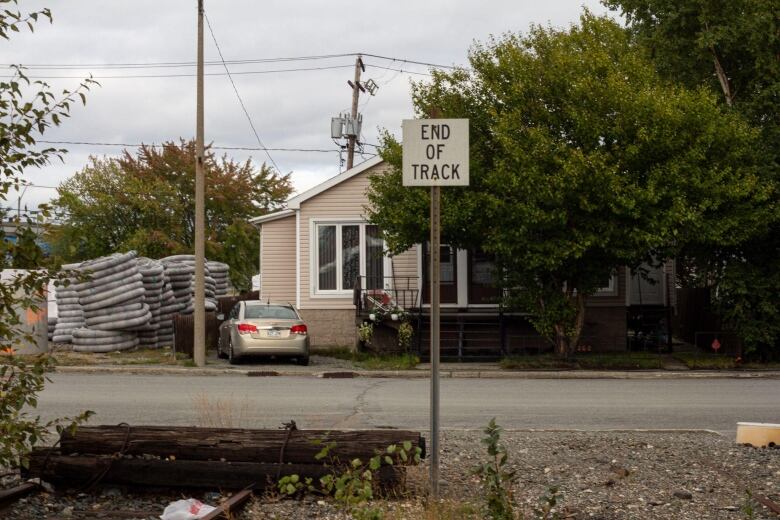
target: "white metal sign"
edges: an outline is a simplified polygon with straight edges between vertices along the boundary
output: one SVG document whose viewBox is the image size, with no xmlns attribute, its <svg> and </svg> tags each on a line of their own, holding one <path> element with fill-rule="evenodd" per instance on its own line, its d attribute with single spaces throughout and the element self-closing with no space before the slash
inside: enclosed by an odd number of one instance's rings
<svg viewBox="0 0 780 520">
<path fill-rule="evenodd" d="M 402 128 L 403 136 L 403 186 L 469 186 L 469 119 L 417 119 L 415 120 L 403 120 Z"/>
</svg>

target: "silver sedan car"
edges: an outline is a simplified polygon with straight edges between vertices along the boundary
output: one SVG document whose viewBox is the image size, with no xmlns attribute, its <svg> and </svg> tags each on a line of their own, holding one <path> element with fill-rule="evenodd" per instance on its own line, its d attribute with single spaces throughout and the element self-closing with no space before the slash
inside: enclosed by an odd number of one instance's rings
<svg viewBox="0 0 780 520">
<path fill-rule="evenodd" d="M 299 365 L 309 365 L 309 340 L 307 327 L 297 311 L 292 305 L 264 302 L 252 300 L 238 302 L 231 311 L 219 328 L 218 355 L 229 360 L 234 365 L 239 359 L 254 355 L 295 357 Z"/>
</svg>

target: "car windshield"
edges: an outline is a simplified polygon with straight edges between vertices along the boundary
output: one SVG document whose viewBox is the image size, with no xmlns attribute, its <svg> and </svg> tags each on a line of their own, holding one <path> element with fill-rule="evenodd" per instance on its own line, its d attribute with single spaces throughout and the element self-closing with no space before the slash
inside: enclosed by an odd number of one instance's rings
<svg viewBox="0 0 780 520">
<path fill-rule="evenodd" d="M 260 319 L 264 318 L 281 319 L 298 319 L 297 315 L 291 307 L 278 305 L 247 305 L 244 314 L 244 319 Z"/>
</svg>

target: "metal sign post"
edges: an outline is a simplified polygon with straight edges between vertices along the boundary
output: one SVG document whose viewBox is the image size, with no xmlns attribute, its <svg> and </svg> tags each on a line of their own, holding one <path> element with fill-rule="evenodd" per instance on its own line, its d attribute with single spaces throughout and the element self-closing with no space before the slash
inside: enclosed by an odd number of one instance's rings
<svg viewBox="0 0 780 520">
<path fill-rule="evenodd" d="M 440 243 L 440 186 L 431 186 L 430 226 L 430 241 L 431 245 L 430 264 L 430 292 L 431 298 L 430 343 L 431 377 L 430 394 L 430 475 L 431 494 L 435 498 L 439 498 L 439 453 L 440 381 L 440 372 L 439 368 L 440 354 L 440 259 L 441 252 Z"/>
<path fill-rule="evenodd" d="M 430 347 L 431 373 L 430 400 L 430 492 L 433 499 L 438 499 L 440 478 L 439 466 L 440 392 L 440 280 L 441 232 L 440 209 L 441 186 L 469 186 L 469 128 L 467 119 L 403 120 L 403 186 L 430 186 L 431 205 L 430 210 Z"/>
</svg>

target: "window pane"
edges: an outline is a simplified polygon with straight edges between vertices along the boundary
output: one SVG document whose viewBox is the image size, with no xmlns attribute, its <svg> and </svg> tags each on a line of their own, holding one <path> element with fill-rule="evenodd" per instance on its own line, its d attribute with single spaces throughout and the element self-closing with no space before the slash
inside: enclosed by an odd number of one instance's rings
<svg viewBox="0 0 780 520">
<path fill-rule="evenodd" d="M 319 272 L 318 281 L 318 290 L 336 290 L 336 227 L 331 225 L 329 226 L 318 226 L 318 268 Z"/>
<path fill-rule="evenodd" d="M 448 245 L 441 245 L 440 250 L 440 283 L 449 283 L 451 284 L 455 282 L 455 278 L 456 270 L 455 263 L 456 258 L 455 253 L 452 247 Z"/>
<path fill-rule="evenodd" d="M 260 319 L 264 318 L 277 319 L 298 320 L 298 317 L 294 310 L 290 307 L 275 305 L 251 304 L 247 304 L 244 319 Z"/>
<path fill-rule="evenodd" d="M 359 244 L 359 225 L 342 225 L 342 239 L 342 289 L 353 289 L 359 275 L 359 255 L 360 251 Z"/>
<path fill-rule="evenodd" d="M 384 287 L 384 259 L 383 255 L 384 249 L 384 243 L 378 226 L 374 225 L 366 225 L 365 229 L 366 241 L 365 262 L 366 260 L 366 289 L 380 289 Z"/>
</svg>

